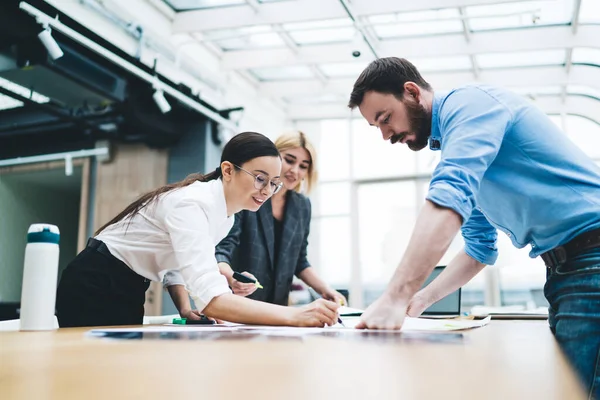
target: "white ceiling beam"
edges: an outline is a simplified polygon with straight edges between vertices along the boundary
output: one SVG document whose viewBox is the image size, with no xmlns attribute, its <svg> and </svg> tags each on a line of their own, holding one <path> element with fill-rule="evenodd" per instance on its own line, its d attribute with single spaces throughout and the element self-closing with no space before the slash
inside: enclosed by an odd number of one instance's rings
<svg viewBox="0 0 600 400">
<path fill-rule="evenodd" d="M 179 12 L 173 22 L 173 33 L 237 28 L 247 26 L 282 23 L 305 22 L 319 20 L 343 18 L 348 18 L 347 13 L 339 2 L 318 0 L 303 0 L 301 1 L 289 1 L 266 3 L 259 4 L 257 13 L 250 5 L 244 5 Z M 353 0 L 352 7 L 357 16 L 416 11 L 441 8 L 463 7 L 498 3 L 500 0 L 443 0 L 413 1 L 365 0 Z M 514 2 L 522 0 L 502 0 L 502 2 Z"/>
<path fill-rule="evenodd" d="M 448 73 L 423 73 L 423 77 L 437 90 L 444 90 L 477 81 L 493 85 L 507 87 L 527 86 L 582 85 L 600 89 L 600 68 L 591 66 L 579 65 L 573 65 L 569 74 L 564 67 L 549 67 L 517 68 L 498 70 L 480 70 L 480 77 L 476 81 L 472 73 L 468 72 Z M 325 85 L 316 80 L 308 80 L 265 82 L 260 84 L 260 93 L 272 96 L 283 96 L 288 97 L 314 95 L 315 97 L 325 94 L 336 94 L 348 97 L 357 78 L 329 79 Z"/>
<path fill-rule="evenodd" d="M 510 52 L 579 47 L 587 47 L 600 48 L 600 25 L 582 25 L 575 36 L 569 26 L 540 27 L 532 29 L 478 32 L 472 33 L 467 42 L 464 33 L 416 38 L 408 38 L 380 41 L 378 45 L 378 53 L 381 57 L 398 56 L 406 58 L 437 57 L 461 55 L 470 55 L 489 52 Z M 259 49 L 224 52 L 222 61 L 225 70 L 284 66 L 288 65 L 345 62 L 354 62 L 358 60 L 352 56 L 352 51 L 357 50 L 356 44 L 348 42 L 338 44 L 303 46 L 299 47 L 296 53 L 287 48 L 275 49 Z M 365 45 L 360 51 L 367 55 L 368 49 Z"/>
<path fill-rule="evenodd" d="M 582 96 L 568 96 L 563 104 L 561 97 L 557 96 L 540 96 L 533 102 L 547 114 L 558 114 L 563 113 L 581 115 L 600 124 L 600 117 L 598 113 L 600 106 L 600 102 L 596 100 Z M 352 111 L 343 104 L 334 104 L 322 105 L 297 105 L 288 107 L 287 116 L 290 121 L 309 120 L 317 120 L 337 118 L 348 118 L 352 115 L 360 118 L 360 112 L 356 110 Z"/>
<path fill-rule="evenodd" d="M 576 34 L 578 30 L 579 26 L 579 20 L 581 5 L 582 0 L 574 0 L 573 11 L 573 13 L 571 21 L 571 25 L 573 33 Z"/>
<path fill-rule="evenodd" d="M 259 10 L 260 5 L 257 0 L 245 0 L 248 5 L 257 13 Z"/>
</svg>

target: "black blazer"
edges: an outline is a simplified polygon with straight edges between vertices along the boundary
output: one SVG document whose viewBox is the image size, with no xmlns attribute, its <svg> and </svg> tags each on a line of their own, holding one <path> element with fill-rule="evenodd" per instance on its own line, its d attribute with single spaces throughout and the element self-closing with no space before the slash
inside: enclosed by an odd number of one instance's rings
<svg viewBox="0 0 600 400">
<path fill-rule="evenodd" d="M 282 235 L 279 246 L 279 253 L 275 254 L 274 224 L 271 200 L 266 201 L 256 213 L 245 210 L 236 214 L 234 225 L 227 236 L 216 246 L 216 258 L 218 262 L 226 262 L 236 271 L 240 272 L 247 271 L 255 275 L 263 287 L 247 297 L 257 300 L 271 302 L 275 304 L 287 305 L 293 276 L 298 274 L 310 265 L 307 259 L 307 251 L 311 214 L 311 204 L 308 198 L 294 191 L 288 191 L 284 213 Z"/>
</svg>

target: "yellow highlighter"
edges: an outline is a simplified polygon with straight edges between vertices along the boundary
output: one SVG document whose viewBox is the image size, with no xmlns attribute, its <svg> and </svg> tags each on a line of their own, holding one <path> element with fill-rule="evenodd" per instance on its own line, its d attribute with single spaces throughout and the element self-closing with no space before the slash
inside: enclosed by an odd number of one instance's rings
<svg viewBox="0 0 600 400">
<path fill-rule="evenodd" d="M 240 273 L 236 271 L 235 270 L 232 277 L 236 280 L 243 283 L 251 283 L 255 284 L 256 288 L 263 289 L 263 286 L 256 280 Z"/>
</svg>

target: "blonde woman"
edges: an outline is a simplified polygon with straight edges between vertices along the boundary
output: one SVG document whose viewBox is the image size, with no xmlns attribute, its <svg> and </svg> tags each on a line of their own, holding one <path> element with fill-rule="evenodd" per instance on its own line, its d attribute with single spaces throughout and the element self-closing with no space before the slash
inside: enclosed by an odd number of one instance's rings
<svg viewBox="0 0 600 400">
<path fill-rule="evenodd" d="M 301 191 L 309 192 L 316 182 L 317 178 L 315 149 L 303 132 L 293 132 L 279 137 L 275 142 L 282 159 L 281 179 L 284 186 L 261 206 L 257 213 L 242 211 L 236 214 L 234 225 L 228 235 L 216 246 L 216 256 L 221 273 L 227 278 L 229 285 L 235 294 L 278 305 L 287 305 L 293 277 L 297 276 L 325 299 L 345 304 L 347 299 L 320 278 L 307 259 L 307 251 L 311 212 L 311 202 Z M 169 274 L 164 281 L 180 313 L 192 319 L 195 313 L 189 309 L 189 301 L 181 283 L 176 274 Z M 254 284 L 239 282 L 233 278 L 233 271 L 240 272 L 259 281 L 263 288 L 258 290 Z"/>
</svg>

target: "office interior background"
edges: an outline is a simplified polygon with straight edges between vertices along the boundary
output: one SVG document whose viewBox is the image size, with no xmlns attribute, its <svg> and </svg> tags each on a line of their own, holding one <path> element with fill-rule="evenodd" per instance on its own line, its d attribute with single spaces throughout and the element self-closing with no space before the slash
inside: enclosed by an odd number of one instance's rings
<svg viewBox="0 0 600 400">
<path fill-rule="evenodd" d="M 437 91 L 479 81 L 515 90 L 542 108 L 565 133 L 592 158 L 600 162 L 600 0 L 425 0 L 421 1 L 359 0 L 88 0 L 4 1 L 0 18 L 0 303 L 19 302 L 26 231 L 31 222 L 56 223 L 61 230 L 61 268 L 83 247 L 88 236 L 141 193 L 196 171 L 209 172 L 218 165 L 221 147 L 234 133 L 249 130 L 261 132 L 273 139 L 288 130 L 303 130 L 317 146 L 319 182 L 311 197 L 313 209 L 308 260 L 334 288 L 349 289 L 351 306 L 365 308 L 381 293 L 403 254 L 440 154 L 426 150 L 417 153 L 383 141 L 379 132 L 346 106 L 353 83 L 362 70 L 377 57 L 396 56 L 410 59 Z M 528 248 L 518 249 L 499 231 L 499 260 L 463 288 L 463 310 L 479 304 L 533 308 L 545 306 L 541 291 L 546 277 L 543 261 L 528 258 Z M 159 286 L 154 285 L 148 295 L 156 314 L 170 310 Z M 446 264 L 463 245 L 459 235 L 440 264 Z"/>
</svg>

